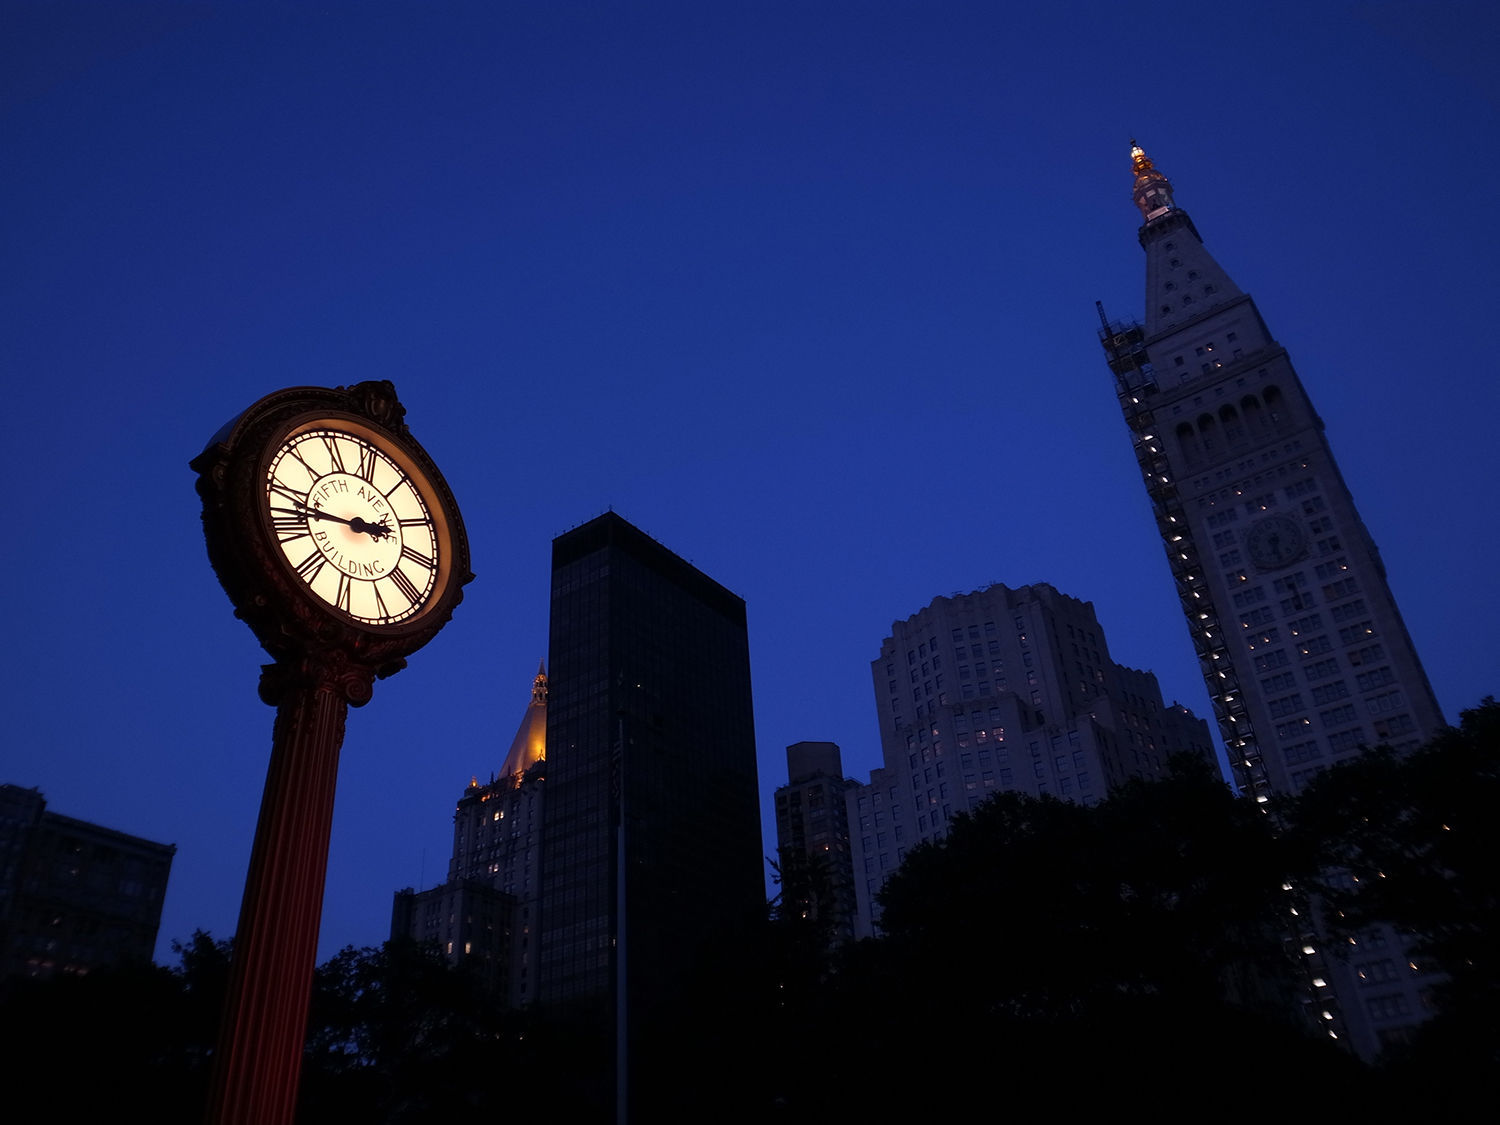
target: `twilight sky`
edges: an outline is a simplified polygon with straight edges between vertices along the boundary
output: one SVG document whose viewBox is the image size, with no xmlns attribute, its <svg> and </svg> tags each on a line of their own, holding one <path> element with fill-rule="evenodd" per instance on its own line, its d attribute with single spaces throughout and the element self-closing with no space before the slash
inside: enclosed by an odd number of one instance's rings
<svg viewBox="0 0 1500 1125">
<path fill-rule="evenodd" d="M 1448 718 L 1500 688 L 1495 361 L 1500 123 L 1500 10 L 1485 3 L 658 3 L 158 3 L 0 2 L 0 185 L 5 408 L 0 423 L 13 503 L 0 571 L 13 613 L 1 665 L 0 780 L 42 789 L 52 809 L 178 846 L 157 955 L 197 927 L 232 934 L 268 757 L 273 712 L 255 698 L 261 652 L 208 568 L 189 461 L 224 422 L 273 388 L 390 378 L 465 511 L 477 578 L 447 630 L 350 718 L 342 760 L 320 955 L 385 939 L 393 890 L 445 877 L 453 804 L 470 778 L 499 768 L 545 651 L 550 539 L 611 507 L 748 600 L 763 805 L 785 777 L 784 745 L 804 738 L 839 741 L 852 776 L 880 764 L 869 665 L 889 627 L 943 593 L 1044 580 L 1095 605 L 1115 661 L 1156 671 L 1165 695 L 1211 715 L 1096 335 L 1095 299 L 1115 318 L 1141 316 L 1144 278 L 1127 149 L 1134 134 L 1170 179 L 1211 251 L 1256 302 L 1314 398 Z"/>
</svg>

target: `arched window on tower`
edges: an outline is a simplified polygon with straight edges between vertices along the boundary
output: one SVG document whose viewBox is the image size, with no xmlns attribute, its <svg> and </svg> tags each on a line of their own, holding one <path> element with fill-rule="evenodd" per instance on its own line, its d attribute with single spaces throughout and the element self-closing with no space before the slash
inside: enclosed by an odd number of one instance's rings
<svg viewBox="0 0 1500 1125">
<path fill-rule="evenodd" d="M 1252 435 L 1267 429 L 1269 425 L 1259 399 L 1253 395 L 1247 395 L 1241 400 L 1240 407 L 1246 429 Z"/>
<path fill-rule="evenodd" d="M 1188 466 L 1194 466 L 1202 462 L 1202 452 L 1199 446 L 1196 433 L 1193 426 L 1186 421 L 1178 425 L 1175 431 L 1179 447 L 1183 450 Z"/>
<path fill-rule="evenodd" d="M 1264 403 L 1271 425 L 1276 428 L 1281 428 L 1286 421 L 1286 411 L 1281 393 L 1277 387 L 1273 385 L 1266 387 L 1262 393 Z"/>
<path fill-rule="evenodd" d="M 1224 435 L 1226 440 L 1232 443 L 1243 438 L 1244 432 L 1238 412 L 1233 404 L 1226 404 L 1219 412 L 1220 421 L 1224 429 Z"/>
<path fill-rule="evenodd" d="M 1217 428 L 1213 415 L 1203 414 L 1198 419 L 1197 426 L 1204 454 L 1207 455 L 1213 452 Z"/>
</svg>

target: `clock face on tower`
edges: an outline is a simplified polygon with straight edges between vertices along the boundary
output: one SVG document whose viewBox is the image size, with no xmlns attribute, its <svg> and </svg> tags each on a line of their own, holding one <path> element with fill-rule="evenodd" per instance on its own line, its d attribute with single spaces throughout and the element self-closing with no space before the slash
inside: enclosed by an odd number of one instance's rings
<svg viewBox="0 0 1500 1125">
<path fill-rule="evenodd" d="M 1301 526 L 1296 520 L 1284 515 L 1275 515 L 1263 519 L 1252 525 L 1246 537 L 1246 545 L 1252 562 L 1262 570 L 1276 569 L 1289 565 L 1302 557 L 1306 548 L 1306 539 Z"/>
<path fill-rule="evenodd" d="M 327 417 L 299 423 L 268 454 L 262 484 L 262 513 L 266 528 L 288 570 L 316 600 L 363 625 L 392 626 L 417 619 L 436 603 L 448 571 L 448 542 L 441 503 L 431 481 L 413 459 L 374 428 L 354 419 Z"/>
</svg>

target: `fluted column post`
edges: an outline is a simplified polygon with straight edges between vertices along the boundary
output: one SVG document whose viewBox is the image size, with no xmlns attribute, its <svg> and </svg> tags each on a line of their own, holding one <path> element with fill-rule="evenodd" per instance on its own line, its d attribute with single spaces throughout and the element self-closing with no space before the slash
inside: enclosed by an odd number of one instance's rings
<svg viewBox="0 0 1500 1125">
<path fill-rule="evenodd" d="M 319 931 L 339 759 L 348 708 L 369 700 L 375 671 L 348 663 L 337 654 L 324 654 L 291 668 L 281 664 L 266 666 L 261 684 L 261 698 L 277 706 L 272 752 L 233 948 L 228 994 L 222 1018 L 207 1117 L 209 1125 L 290 1125 L 294 1119 Z"/>
</svg>

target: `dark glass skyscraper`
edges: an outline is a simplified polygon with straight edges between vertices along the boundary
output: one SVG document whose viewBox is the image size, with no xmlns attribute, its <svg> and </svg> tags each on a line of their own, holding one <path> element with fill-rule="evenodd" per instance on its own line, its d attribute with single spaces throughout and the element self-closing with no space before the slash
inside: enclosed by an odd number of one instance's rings
<svg viewBox="0 0 1500 1125">
<path fill-rule="evenodd" d="M 691 985 L 704 957 L 764 912 L 764 889 L 745 604 L 739 598 L 612 512 L 554 539 L 549 647 L 550 687 L 547 726 L 548 781 L 542 833 L 538 1002 L 550 1012 L 571 1015 L 606 1033 L 614 1048 L 616 1078 L 622 1061 L 632 1087 L 631 1104 L 646 1110 L 666 1071 L 671 1040 L 697 1035 Z"/>
</svg>

